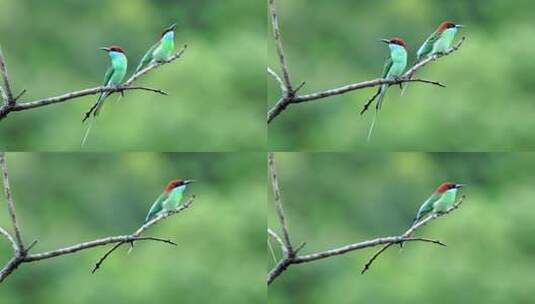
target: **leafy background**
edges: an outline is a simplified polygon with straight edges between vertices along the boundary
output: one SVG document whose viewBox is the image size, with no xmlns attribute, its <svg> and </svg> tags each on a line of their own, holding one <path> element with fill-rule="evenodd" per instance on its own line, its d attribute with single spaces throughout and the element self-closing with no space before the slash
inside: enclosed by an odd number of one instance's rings
<svg viewBox="0 0 535 304">
<path fill-rule="evenodd" d="M 535 219 L 533 177 L 535 169 L 535 153 L 443 153 L 433 154 L 411 153 L 276 153 L 282 195 L 293 243 L 307 242 L 302 254 L 314 252 L 381 236 L 397 235 L 407 229 L 419 206 L 441 182 L 448 180 L 467 184 L 465 202 L 459 209 L 419 230 L 418 236 L 442 240 L 448 247 L 419 243 L 408 244 L 402 251 L 397 246 L 391 248 L 376 261 L 364 276 L 359 273 L 367 260 L 378 248 L 364 250 L 307 264 L 293 266 L 269 286 L 270 303 L 509 303 L 530 303 L 533 297 L 534 275 L 535 229 L 533 223 Z M 268 199 L 269 227 L 279 229 L 271 199 Z M 269 258 L 269 266 L 273 266 L 273 261 Z"/>
<path fill-rule="evenodd" d="M 200 181 L 188 188 L 188 194 L 194 194 L 198 197 L 189 209 L 152 227 L 146 235 L 170 238 L 178 243 L 178 248 L 152 242 L 139 243 L 129 256 L 125 246 L 107 259 L 99 271 L 92 275 L 90 271 L 100 256 L 109 248 L 98 248 L 39 262 L 23 265 L 0 285 L 1 303 L 19 304 L 28 303 L 107 303 L 111 300 L 115 303 L 265 303 L 265 261 L 266 182 L 264 153 L 228 153 L 166 154 L 140 153 L 110 154 L 103 153 L 69 154 L 7 153 L 11 185 L 19 220 L 27 244 L 35 238 L 40 241 L 32 251 L 40 252 L 106 236 L 131 233 L 141 224 L 148 209 L 170 179 L 178 177 L 196 179 Z M 12 254 L 10 243 L 0 239 L 0 263 L 4 264 Z M 0 208 L 0 222 L 4 228 L 11 228 L 6 209 Z M 2 207 L 6 206 L 2 195 Z"/>
<path fill-rule="evenodd" d="M 269 129 L 269 147 L 282 151 L 343 151 L 366 150 L 397 151 L 522 151 L 535 148 L 535 138 L 532 131 L 535 127 L 534 113 L 535 61 L 530 59 L 535 42 L 535 25 L 532 12 L 535 6 L 534 1 L 468 0 L 441 1 L 437 0 L 360 0 L 318 1 L 296 0 L 292 1 L 277 1 L 283 39 L 292 79 L 296 83 L 305 80 L 308 84 L 301 90 L 302 94 L 379 77 L 388 51 L 377 39 L 398 35 L 408 42 L 412 63 L 417 48 L 443 19 L 449 19 L 467 26 L 460 34 L 468 38 L 460 51 L 420 70 L 419 77 L 441 81 L 449 86 L 445 89 L 428 85 L 412 84 L 402 98 L 398 88 L 393 87 L 389 90 L 371 142 L 365 142 L 372 115 L 361 118 L 359 112 L 363 104 L 376 91 L 368 89 L 301 105 L 292 106 L 271 123 Z M 273 41 L 268 39 L 268 65 L 280 71 Z M 278 82 L 268 79 L 269 105 L 273 105 L 279 96 Z"/>
<path fill-rule="evenodd" d="M 22 101 L 27 101 L 100 85 L 109 62 L 107 57 L 98 47 L 117 44 L 127 49 L 131 73 L 144 53 L 158 38 L 163 28 L 174 22 L 178 23 L 176 41 L 177 47 L 187 43 L 189 47 L 182 59 L 153 72 L 142 79 L 138 84 L 160 88 L 168 92 L 170 96 L 162 96 L 147 92 L 130 92 L 118 102 L 116 95 L 109 98 L 83 149 L 87 151 L 198 151 L 260 150 L 265 145 L 265 98 L 266 27 L 265 6 L 255 1 L 230 0 L 226 1 L 192 0 L 168 1 L 131 0 L 127 1 L 37 0 L 0 0 L 0 43 L 4 52 L 15 91 L 28 90 Z M 50 106 L 25 112 L 12 113 L 0 123 L 0 148 L 12 151 L 80 151 L 80 140 L 83 134 L 81 119 L 84 112 L 97 100 L 94 95 L 65 104 Z"/>
</svg>

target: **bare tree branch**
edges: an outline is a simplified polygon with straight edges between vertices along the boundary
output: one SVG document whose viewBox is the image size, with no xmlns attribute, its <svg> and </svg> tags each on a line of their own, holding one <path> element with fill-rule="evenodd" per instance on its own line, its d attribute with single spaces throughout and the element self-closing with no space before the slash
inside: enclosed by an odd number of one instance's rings
<svg viewBox="0 0 535 304">
<path fill-rule="evenodd" d="M 385 245 L 370 258 L 364 267 L 362 273 L 366 272 L 374 261 L 385 251 L 391 246 L 395 244 L 400 244 L 404 242 L 423 242 L 446 246 L 442 241 L 412 236 L 416 231 L 431 221 L 447 214 L 458 208 L 460 204 L 465 200 L 463 195 L 454 206 L 442 214 L 431 214 L 413 225 L 401 235 L 384 237 L 359 242 L 319 252 L 303 255 L 298 254 L 304 245 L 304 243 L 295 250 L 288 246 L 289 242 L 279 236 L 272 230 L 268 227 L 267 234 L 279 243 L 282 253 L 282 257 L 269 272 L 267 275 L 267 284 L 269 285 L 278 277 L 292 265 L 306 263 L 335 256 L 342 255 L 350 252 L 381 245 Z M 283 213 L 282 218 L 279 211 L 279 204 L 282 210 L 282 201 L 280 198 L 280 191 L 278 187 L 278 182 L 276 168 L 274 165 L 274 158 L 273 153 L 268 153 L 268 163 L 271 169 L 272 185 L 274 193 L 274 198 L 277 209 L 278 217 L 284 232 L 288 233 L 288 230 L 283 228 L 286 226 L 286 220 Z"/>
<path fill-rule="evenodd" d="M 108 87 L 102 86 L 65 93 L 61 95 L 20 103 L 14 102 L 10 104 L 7 103 L 0 107 L 0 120 L 4 119 L 9 114 L 12 112 L 22 111 L 49 105 L 59 103 L 70 101 L 85 96 L 99 94 L 105 92 L 123 92 L 129 90 L 144 90 L 164 95 L 168 94 L 161 90 L 143 86 L 131 86 L 134 82 L 144 75 L 157 68 L 181 58 L 187 47 L 187 45 L 185 45 L 166 62 L 156 62 L 151 64 L 133 75 L 121 85 L 117 87 Z M 14 100 L 18 100 L 25 92 L 27 90 L 23 90 Z"/>
<path fill-rule="evenodd" d="M 177 214 L 190 207 L 190 206 L 195 198 L 195 195 L 187 200 L 176 209 L 165 213 L 160 214 L 151 220 L 144 224 L 128 237 L 134 238 L 138 238 L 141 234 L 152 226 L 165 219 L 172 215 Z M 128 240 L 126 239 L 121 241 L 105 253 L 99 260 L 95 265 L 92 271 L 92 273 L 96 272 L 104 261 L 111 253 L 124 244 L 129 243 L 133 244 L 133 240 Z"/>
<path fill-rule="evenodd" d="M 16 252 L 18 251 L 18 246 L 15 240 L 14 239 L 4 228 L 0 227 L 0 234 L 2 234 L 12 245 L 12 247 L 15 253 Z"/>
<path fill-rule="evenodd" d="M 119 247 L 126 243 L 132 243 L 135 241 L 155 241 L 177 246 L 177 244 L 171 240 L 154 237 L 141 237 L 141 234 L 147 230 L 152 226 L 172 215 L 179 213 L 188 208 L 192 203 L 195 197 L 193 196 L 187 200 L 176 209 L 159 215 L 153 219 L 139 227 L 134 233 L 127 235 L 112 236 L 80 243 L 66 247 L 40 253 L 28 254 L 37 242 L 35 239 L 28 247 L 23 247 L 21 239 L 17 240 L 10 235 L 6 230 L 0 227 L 0 234 L 4 236 L 12 245 L 14 252 L 13 256 L 0 271 L 0 283 L 22 264 L 34 262 L 74 253 L 84 250 L 111 244 L 116 244 L 105 255 L 100 258 L 92 272 L 95 272 L 109 255 Z M 4 152 L 0 152 L 0 169 L 2 170 L 4 187 L 8 203 L 8 207 L 14 227 L 14 231 L 18 232 L 20 239 L 20 229 L 16 222 L 15 210 L 11 193 L 9 186 L 8 172 Z"/>
<path fill-rule="evenodd" d="M 425 59 L 411 67 L 403 76 L 397 79 L 375 79 L 351 84 L 335 88 L 304 95 L 297 95 L 298 89 L 292 89 L 291 82 L 283 49 L 277 15 L 274 0 L 268 0 L 271 14 L 271 21 L 274 39 L 279 59 L 283 73 L 283 83 L 280 79 L 272 70 L 268 69 L 268 73 L 274 77 L 281 85 L 281 96 L 272 108 L 267 112 L 267 122 L 268 124 L 279 115 L 286 110 L 289 105 L 322 99 L 332 96 L 344 94 L 353 91 L 371 87 L 379 86 L 385 84 L 390 85 L 401 84 L 407 82 L 417 82 L 445 87 L 442 83 L 435 81 L 420 79 L 411 79 L 416 71 L 433 61 L 457 51 L 464 41 L 466 37 L 462 37 L 458 43 L 452 47 L 452 49 L 443 54 L 436 54 Z"/>
<path fill-rule="evenodd" d="M 288 68 L 283 47 L 282 40 L 278 23 L 278 17 L 274 0 L 269 0 L 269 4 L 271 16 L 272 30 L 272 34 L 275 42 L 280 63 L 284 81 L 284 87 L 283 91 L 285 95 L 291 95 L 294 93 L 291 82 Z"/>
<path fill-rule="evenodd" d="M 15 238 L 18 250 L 19 251 L 24 251 L 24 247 L 20 231 L 20 228 L 17 220 L 15 206 L 14 206 L 12 194 L 10 188 L 9 179 L 6 161 L 4 152 L 0 152 L 0 165 L 2 172 L 4 191 L 5 196 L 7 202 L 8 210 L 12 223 L 15 234 Z"/>
<path fill-rule="evenodd" d="M 286 247 L 289 254 L 293 253 L 292 245 L 289 237 L 288 228 L 286 221 L 281 199 L 275 162 L 273 153 L 269 151 L 268 156 L 268 164 L 270 169 L 271 175 L 273 194 L 278 217 L 280 222 L 283 233 L 283 238 L 285 247 Z"/>
<path fill-rule="evenodd" d="M 272 229 L 268 228 L 267 230 L 268 234 L 269 235 L 278 242 L 284 254 L 288 250 L 283 241 Z"/>
<path fill-rule="evenodd" d="M 12 92 L 7 69 L 7 64 L 6 66 L 5 60 L 1 47 L 0 48 L 0 71 L 2 75 L 4 87 L 3 89 L 5 96 L 4 101 L 6 106 L 7 105 L 12 105 L 15 103 L 15 99 L 13 98 L 13 94 Z"/>
</svg>

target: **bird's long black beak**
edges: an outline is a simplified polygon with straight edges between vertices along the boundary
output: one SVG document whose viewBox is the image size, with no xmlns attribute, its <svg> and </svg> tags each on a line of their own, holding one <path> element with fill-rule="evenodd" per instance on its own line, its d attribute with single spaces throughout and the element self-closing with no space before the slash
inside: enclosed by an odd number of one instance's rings
<svg viewBox="0 0 535 304">
<path fill-rule="evenodd" d="M 198 181 L 195 180 L 186 180 L 183 182 L 185 185 L 190 184 Z"/>
<path fill-rule="evenodd" d="M 101 50 L 108 52 L 111 50 L 109 47 L 102 47 L 98 49 Z"/>
<path fill-rule="evenodd" d="M 458 24 L 457 23 L 456 28 L 465 28 L 465 26 L 463 25 Z"/>
<path fill-rule="evenodd" d="M 456 184 L 456 188 L 459 189 L 465 187 L 465 184 Z"/>
<path fill-rule="evenodd" d="M 387 44 L 390 44 L 390 40 L 388 39 L 380 39 L 377 41 L 382 42 L 383 42 Z"/>
</svg>

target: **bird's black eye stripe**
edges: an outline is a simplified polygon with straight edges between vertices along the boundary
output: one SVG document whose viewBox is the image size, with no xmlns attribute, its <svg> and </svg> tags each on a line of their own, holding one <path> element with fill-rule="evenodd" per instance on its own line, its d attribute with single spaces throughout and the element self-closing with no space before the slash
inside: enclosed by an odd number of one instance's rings
<svg viewBox="0 0 535 304">
<path fill-rule="evenodd" d="M 455 26 L 455 24 L 452 24 L 452 23 L 448 25 L 448 28 L 454 28 Z"/>
</svg>

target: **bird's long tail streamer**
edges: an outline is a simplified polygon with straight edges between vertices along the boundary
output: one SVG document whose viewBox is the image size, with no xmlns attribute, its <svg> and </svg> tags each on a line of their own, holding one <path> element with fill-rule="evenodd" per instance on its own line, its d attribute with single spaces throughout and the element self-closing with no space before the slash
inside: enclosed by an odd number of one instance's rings
<svg viewBox="0 0 535 304">
<path fill-rule="evenodd" d="M 275 253 L 269 238 L 267 238 L 267 244 L 269 249 L 274 262 L 275 263 L 277 263 L 277 260 L 275 256 Z"/>
<path fill-rule="evenodd" d="M 83 147 L 84 146 L 91 129 L 96 118 L 97 117 L 93 117 L 89 123 L 89 124 L 86 129 L 83 137 L 81 143 L 81 147 Z"/>
<path fill-rule="evenodd" d="M 374 116 L 374 117 L 371 124 L 369 129 L 367 138 L 367 142 L 370 142 L 374 127 L 375 127 L 376 122 L 378 114 L 378 109 L 376 109 Z"/>
<path fill-rule="evenodd" d="M 131 246 L 128 251 L 127 254 L 130 254 L 134 248 L 134 242 L 131 242 L 130 244 Z"/>
</svg>

